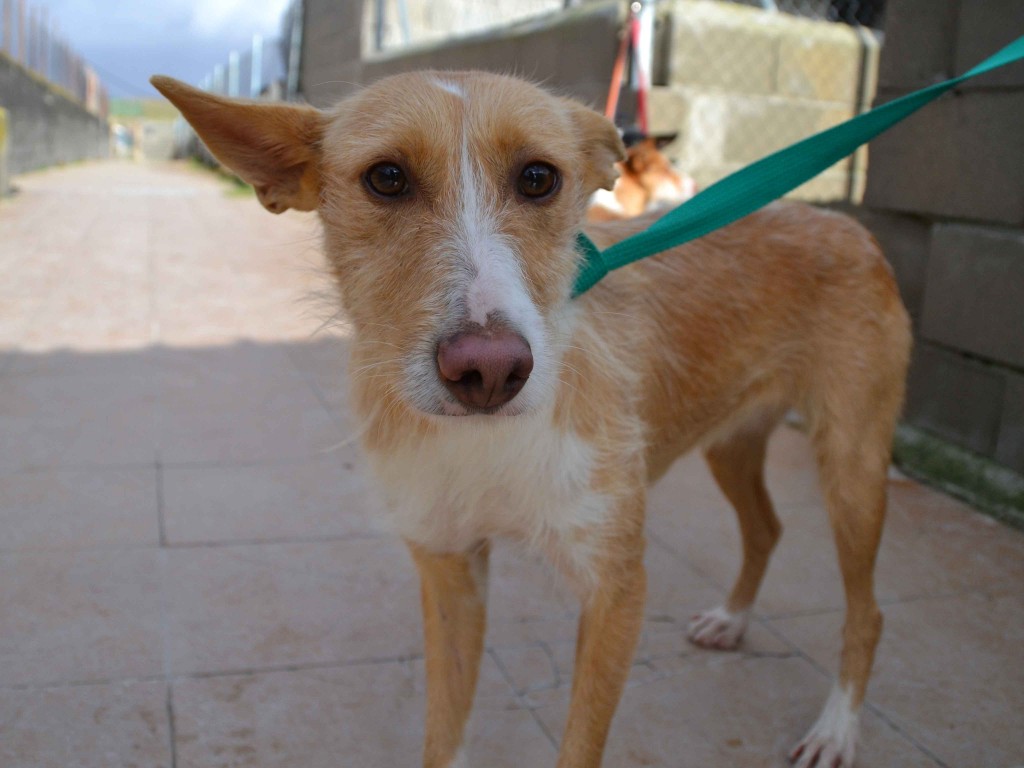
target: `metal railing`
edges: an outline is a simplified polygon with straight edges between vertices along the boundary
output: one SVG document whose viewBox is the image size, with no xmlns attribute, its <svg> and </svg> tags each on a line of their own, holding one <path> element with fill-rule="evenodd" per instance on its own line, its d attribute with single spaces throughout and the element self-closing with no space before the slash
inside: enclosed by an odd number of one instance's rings
<svg viewBox="0 0 1024 768">
<path fill-rule="evenodd" d="M 106 119 L 109 108 L 109 95 L 99 76 L 69 44 L 61 33 L 57 19 L 50 16 L 47 9 L 30 5 L 24 0 L 0 0 L 0 45 L 7 56 L 61 89 L 91 112 Z"/>
<path fill-rule="evenodd" d="M 267 39 L 256 33 L 248 50 L 229 52 L 225 61 L 217 65 L 196 84 L 201 88 L 209 92 L 232 97 L 275 100 L 294 100 L 298 94 L 303 0 L 293 0 L 282 18 L 279 37 Z M 179 117 L 174 126 L 174 153 L 176 157 L 197 157 L 213 166 L 217 162 L 202 144 L 189 124 Z"/>
<path fill-rule="evenodd" d="M 302 8 L 301 0 L 295 0 L 282 17 L 280 37 L 265 39 L 262 35 L 254 34 L 249 50 L 231 51 L 223 62 L 215 66 L 198 84 L 203 90 L 233 97 L 292 99 L 297 95 L 299 57 L 301 42 Z"/>
</svg>

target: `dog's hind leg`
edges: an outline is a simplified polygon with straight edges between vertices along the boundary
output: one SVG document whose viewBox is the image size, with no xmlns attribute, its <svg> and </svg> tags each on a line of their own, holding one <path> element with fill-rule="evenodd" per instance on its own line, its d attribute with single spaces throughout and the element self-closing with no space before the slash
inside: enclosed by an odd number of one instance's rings
<svg viewBox="0 0 1024 768">
<path fill-rule="evenodd" d="M 465 727 L 473 701 L 483 647 L 486 621 L 486 604 L 489 546 L 486 541 L 467 554 L 433 554 L 411 543 L 409 547 L 420 575 L 424 628 L 427 687 L 427 706 L 423 762 L 424 768 L 453 768 L 459 764 Z"/>
<path fill-rule="evenodd" d="M 902 379 L 886 385 L 881 381 L 860 391 L 848 386 L 843 398 L 837 398 L 813 435 L 818 457 L 825 500 L 833 531 L 846 598 L 846 611 L 839 678 L 817 721 L 789 756 L 799 768 L 825 767 L 851 768 L 858 728 L 858 713 L 871 671 L 883 621 L 874 594 L 874 568 L 885 515 L 887 477 L 894 426 L 902 396 Z"/>
<path fill-rule="evenodd" d="M 764 483 L 764 464 L 767 441 L 776 423 L 777 418 L 766 418 L 756 424 L 740 431 L 706 449 L 705 458 L 719 487 L 736 511 L 742 538 L 743 556 L 741 570 L 724 605 L 703 611 L 693 617 L 688 628 L 688 638 L 699 646 L 724 650 L 735 649 L 746 628 L 750 609 L 755 599 L 772 552 L 781 534 L 781 527 Z"/>
</svg>

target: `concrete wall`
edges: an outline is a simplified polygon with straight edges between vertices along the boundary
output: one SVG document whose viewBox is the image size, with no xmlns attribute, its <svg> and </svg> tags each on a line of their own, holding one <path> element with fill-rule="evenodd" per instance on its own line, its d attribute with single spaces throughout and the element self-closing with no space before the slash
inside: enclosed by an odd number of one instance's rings
<svg viewBox="0 0 1024 768">
<path fill-rule="evenodd" d="M 56 164 L 107 156 L 109 149 L 109 135 L 107 123 L 91 113 L 62 90 L 26 69 L 0 51 L 0 106 L 8 112 L 8 172 L 13 175 Z"/>
<path fill-rule="evenodd" d="M 1016 64 L 967 84 L 872 142 L 863 220 L 876 232 L 897 272 L 903 294 L 915 321 L 916 339 L 905 417 L 910 424 L 1024 473 L 1024 65 Z M 1017 37 L 1024 28 L 1024 5 L 1018 0 L 903 0 L 890 4 L 879 76 L 879 103 L 963 72 Z"/>
<path fill-rule="evenodd" d="M 740 5 L 704 0 L 677 0 L 662 6 L 661 85 L 652 90 L 652 124 L 655 131 L 681 131 L 681 137 L 667 151 L 703 187 L 770 153 L 849 118 L 869 107 L 874 94 L 879 46 L 873 33 L 841 24 L 806 19 Z M 815 200 L 858 200 L 863 190 L 867 154 L 861 151 L 795 191 L 791 196 Z"/>
<path fill-rule="evenodd" d="M 616 52 L 622 5 L 617 2 L 594 3 L 562 13 L 551 14 L 497 30 L 360 59 L 361 3 L 336 3 L 329 0 L 306 0 L 300 90 L 311 103 L 320 106 L 329 105 L 361 85 L 391 74 L 425 68 L 448 69 L 479 69 L 517 74 L 593 105 L 603 105 Z"/>
<path fill-rule="evenodd" d="M 418 45 L 443 42 L 452 38 L 478 33 L 563 9 L 564 0 L 455 0 L 412 0 L 406 3 L 406 19 L 408 24 L 409 40 L 405 39 L 396 3 L 386 3 L 381 50 L 393 50 L 409 44 Z M 376 53 L 377 19 L 375 2 L 363 13 L 362 50 L 364 57 Z"/>
</svg>

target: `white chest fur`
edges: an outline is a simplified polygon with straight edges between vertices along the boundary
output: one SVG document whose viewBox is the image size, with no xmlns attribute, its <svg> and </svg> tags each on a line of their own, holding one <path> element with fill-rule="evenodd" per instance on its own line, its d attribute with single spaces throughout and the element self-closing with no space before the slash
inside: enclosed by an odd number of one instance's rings
<svg viewBox="0 0 1024 768">
<path fill-rule="evenodd" d="M 553 429 L 549 413 L 509 418 L 470 417 L 449 419 L 434 436 L 411 439 L 389 454 L 370 454 L 370 460 L 392 514 L 391 525 L 399 534 L 436 551 L 463 551 L 485 537 L 510 537 L 579 561 L 585 553 L 565 551 L 587 547 L 582 531 L 598 529 L 609 508 L 608 501 L 590 488 L 594 451 L 578 436 Z"/>
</svg>

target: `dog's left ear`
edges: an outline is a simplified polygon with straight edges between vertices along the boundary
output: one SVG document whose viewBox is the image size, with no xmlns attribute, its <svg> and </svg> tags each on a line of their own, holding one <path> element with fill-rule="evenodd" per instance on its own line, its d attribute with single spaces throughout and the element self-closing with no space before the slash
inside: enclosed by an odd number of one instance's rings
<svg viewBox="0 0 1024 768">
<path fill-rule="evenodd" d="M 601 114 L 567 98 L 564 102 L 569 105 L 570 113 L 575 124 L 586 163 L 584 178 L 584 184 L 588 189 L 588 194 L 599 188 L 611 190 L 618 175 L 614 164 L 626 158 L 625 148 L 615 125 Z"/>
<path fill-rule="evenodd" d="M 679 131 L 665 134 L 660 134 L 653 136 L 655 143 L 655 148 L 660 150 L 675 141 L 679 135 Z"/>
<path fill-rule="evenodd" d="M 320 146 L 325 126 L 325 116 L 318 110 L 306 106 L 242 101 L 213 95 L 168 77 L 154 76 L 150 82 L 178 108 L 216 158 L 254 188 L 262 205 L 272 213 L 280 213 L 290 208 L 307 211 L 317 209 L 320 193 Z"/>
</svg>

